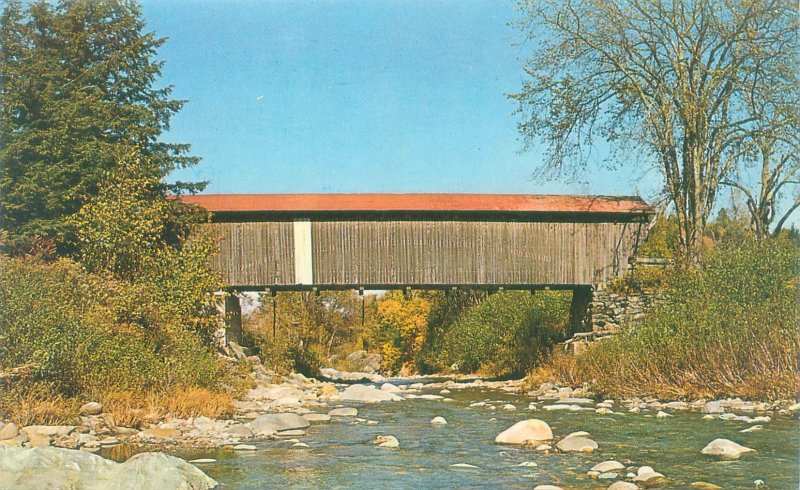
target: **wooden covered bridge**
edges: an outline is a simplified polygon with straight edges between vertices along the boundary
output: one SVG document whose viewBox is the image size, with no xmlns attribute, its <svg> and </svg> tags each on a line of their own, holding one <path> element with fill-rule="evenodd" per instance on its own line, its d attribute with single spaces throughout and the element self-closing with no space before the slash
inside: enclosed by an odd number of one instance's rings
<svg viewBox="0 0 800 490">
<path fill-rule="evenodd" d="M 182 201 L 203 207 L 212 213 L 212 225 L 220 237 L 220 251 L 213 261 L 232 291 L 266 291 L 331 289 L 483 288 L 492 290 L 509 289 L 573 289 L 573 318 L 580 323 L 593 289 L 624 273 L 634 252 L 644 238 L 653 210 L 639 197 L 544 195 L 447 194 L 264 194 L 210 195 L 182 196 Z"/>
</svg>

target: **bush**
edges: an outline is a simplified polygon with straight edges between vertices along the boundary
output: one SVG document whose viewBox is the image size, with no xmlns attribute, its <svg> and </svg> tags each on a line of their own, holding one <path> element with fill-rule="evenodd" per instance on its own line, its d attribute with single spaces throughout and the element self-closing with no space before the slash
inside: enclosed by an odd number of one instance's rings
<svg viewBox="0 0 800 490">
<path fill-rule="evenodd" d="M 798 361 L 800 350 L 797 303 L 800 266 L 800 248 L 796 242 L 783 239 L 761 243 L 753 241 L 727 244 L 708 252 L 698 270 L 680 272 L 668 294 L 667 303 L 650 312 L 638 323 L 625 328 L 614 337 L 590 348 L 582 362 L 598 390 L 612 396 L 651 395 L 665 398 L 739 396 L 750 398 L 794 397 L 799 386 Z"/>
<path fill-rule="evenodd" d="M 539 362 L 555 342 L 562 339 L 566 331 L 571 295 L 566 292 L 539 292 L 534 295 L 520 291 L 510 291 L 489 296 L 485 301 L 471 308 L 451 326 L 445 335 L 444 348 L 449 364 L 455 364 L 460 372 L 471 373 L 479 371 L 494 375 L 522 375 Z"/>
<path fill-rule="evenodd" d="M 163 312 L 161 300 L 140 286 L 85 272 L 74 262 L 64 258 L 50 264 L 31 258 L 0 258 L 0 371 L 27 364 L 35 366 L 30 373 L 15 385 L 23 392 L 25 384 L 36 385 L 45 384 L 64 396 L 97 396 L 109 390 L 128 390 L 140 393 L 169 389 L 176 386 L 211 386 L 217 378 L 219 369 L 214 355 L 197 334 L 161 320 L 174 318 Z"/>
<path fill-rule="evenodd" d="M 378 302 L 378 324 L 374 337 L 376 345 L 379 349 L 382 357 L 381 364 L 382 370 L 389 373 L 399 373 L 402 369 L 416 371 L 413 363 L 425 340 L 425 333 L 431 302 L 423 293 L 415 291 L 408 297 L 397 291 L 388 291 Z"/>
</svg>

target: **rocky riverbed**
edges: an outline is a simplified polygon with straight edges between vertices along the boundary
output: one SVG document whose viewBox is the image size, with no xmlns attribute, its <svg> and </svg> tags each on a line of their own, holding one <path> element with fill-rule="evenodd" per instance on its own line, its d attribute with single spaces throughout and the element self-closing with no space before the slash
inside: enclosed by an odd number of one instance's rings
<svg viewBox="0 0 800 490">
<path fill-rule="evenodd" d="M 312 487 L 306 476 L 292 477 L 292 471 L 314 472 L 313 485 L 350 485 L 358 483 L 343 476 L 373 472 L 396 486 L 419 486 L 413 476 L 430 472 L 428 463 L 445 472 L 439 484 L 446 486 L 528 486 L 532 483 L 567 488 L 610 488 L 617 489 L 691 485 L 698 488 L 739 488 L 797 488 L 796 483 L 797 414 L 800 408 L 796 401 L 754 402 L 735 399 L 666 402 L 653 399 L 599 400 L 584 387 L 572 388 L 547 384 L 523 394 L 521 381 L 487 381 L 476 379 L 408 378 L 387 380 L 375 374 L 324 371 L 331 381 L 323 381 L 296 374 L 282 378 L 258 365 L 252 374 L 257 384 L 236 404 L 237 414 L 232 420 L 202 418 L 162 420 L 140 430 L 112 425 L 99 404 L 87 404 L 79 426 L 32 426 L 20 428 L 10 423 L 0 425 L 0 447 L 17 448 L 0 453 L 0 476 L 13 473 L 19 459 L 31 459 L 29 467 L 72 458 L 110 474 L 124 474 L 127 463 L 106 467 L 85 459 L 91 452 L 125 461 L 133 453 L 154 450 L 182 456 L 213 477 L 186 488 L 211 488 L 217 480 L 233 488 L 259 488 L 265 485 Z M 76 449 L 51 460 L 32 449 L 52 446 Z M 653 455 L 652 451 L 667 447 L 694 458 L 678 466 L 672 454 Z M 708 471 L 687 471 L 696 460 L 724 471 L 710 479 Z M 160 460 L 148 468 L 168 467 L 176 461 Z M 755 469 L 772 461 L 777 473 Z M 394 474 L 410 475 L 407 481 L 395 481 Z M 791 473 L 781 478 L 780 467 Z M 336 462 L 340 471 L 328 466 Z"/>
</svg>

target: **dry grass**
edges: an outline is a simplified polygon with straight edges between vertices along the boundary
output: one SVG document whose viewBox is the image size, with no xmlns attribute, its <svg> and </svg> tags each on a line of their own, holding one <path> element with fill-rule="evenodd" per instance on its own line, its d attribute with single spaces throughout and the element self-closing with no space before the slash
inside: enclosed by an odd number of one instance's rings
<svg viewBox="0 0 800 490">
<path fill-rule="evenodd" d="M 156 422 L 162 418 L 168 416 L 183 418 L 203 416 L 214 418 L 224 418 L 231 417 L 235 411 L 233 403 L 234 399 L 231 395 L 197 387 L 177 388 L 161 394 L 152 394 L 140 395 L 130 392 L 123 391 L 110 393 L 102 397 L 106 420 L 113 425 L 128 427 L 139 427 Z"/>
<path fill-rule="evenodd" d="M 235 413 L 233 397 L 229 394 L 216 392 L 203 388 L 182 388 L 174 391 L 159 398 L 158 403 L 168 414 L 182 418 L 202 416 L 213 418 L 224 418 L 231 417 Z"/>
<path fill-rule="evenodd" d="M 587 381 L 586 376 L 586 371 L 582 364 L 580 357 L 557 348 L 543 363 L 532 370 L 528 375 L 526 379 L 526 388 L 530 390 L 538 388 L 542 383 L 549 382 L 567 386 L 578 386 Z"/>
<path fill-rule="evenodd" d="M 0 419 L 9 419 L 20 426 L 35 425 L 60 425 L 75 424 L 79 422 L 78 411 L 81 403 L 73 399 L 64 397 L 43 386 L 33 385 L 23 392 L 13 389 L 4 390 L 0 396 Z"/>
</svg>

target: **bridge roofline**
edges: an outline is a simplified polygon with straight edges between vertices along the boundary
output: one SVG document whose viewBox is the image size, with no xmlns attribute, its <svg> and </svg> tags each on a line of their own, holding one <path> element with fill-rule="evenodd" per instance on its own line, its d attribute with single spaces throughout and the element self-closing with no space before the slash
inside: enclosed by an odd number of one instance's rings
<svg viewBox="0 0 800 490">
<path fill-rule="evenodd" d="M 653 215 L 653 209 L 638 196 L 568 195 L 499 194 L 384 193 L 352 194 L 200 194 L 179 196 L 180 201 L 202 207 L 215 214 L 310 214 L 322 213 L 327 215 L 346 214 L 404 213 L 408 214 L 475 213 L 527 214 L 612 215 L 643 216 Z"/>
</svg>

